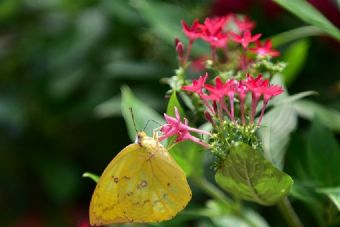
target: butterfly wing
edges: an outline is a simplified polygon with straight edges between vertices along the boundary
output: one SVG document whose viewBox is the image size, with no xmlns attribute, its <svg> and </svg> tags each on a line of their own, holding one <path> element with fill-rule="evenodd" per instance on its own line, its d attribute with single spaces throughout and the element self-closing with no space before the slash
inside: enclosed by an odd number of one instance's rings
<svg viewBox="0 0 340 227">
<path fill-rule="evenodd" d="M 120 187 L 120 183 L 124 177 L 124 172 L 129 170 L 129 168 L 133 168 L 137 169 L 141 168 L 145 161 L 145 152 L 140 152 L 142 148 L 137 144 L 131 144 L 122 150 L 109 164 L 104 171 L 98 182 L 94 192 L 91 199 L 89 215 L 90 217 L 90 225 L 95 226 L 113 223 L 120 223 L 131 222 L 128 217 L 124 214 L 119 205 L 118 196 L 119 196 L 118 191 Z"/>
<path fill-rule="evenodd" d="M 125 178 L 120 184 L 118 189 L 119 193 L 118 201 L 121 211 L 125 214 L 127 218 L 133 222 L 157 222 L 171 219 L 188 204 L 191 198 L 191 191 L 186 179 L 185 174 L 164 148 L 154 151 L 149 148 L 143 148 L 146 155 L 144 164 L 142 166 L 138 171 L 126 172 L 128 178 Z"/>
</svg>

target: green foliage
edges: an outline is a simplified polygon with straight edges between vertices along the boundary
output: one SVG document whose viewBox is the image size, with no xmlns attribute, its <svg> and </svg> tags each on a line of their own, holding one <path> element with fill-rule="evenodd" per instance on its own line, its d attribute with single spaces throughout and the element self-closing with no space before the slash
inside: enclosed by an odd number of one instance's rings
<svg viewBox="0 0 340 227">
<path fill-rule="evenodd" d="M 122 87 L 122 99 L 121 104 L 122 114 L 124 118 L 127 125 L 128 130 L 131 141 L 135 141 L 136 134 L 136 130 L 138 131 L 143 130 L 146 126 L 145 131 L 147 135 L 152 136 L 153 132 L 153 127 L 146 127 L 148 122 L 152 120 L 161 124 L 164 122 L 163 118 L 155 111 L 136 98 L 132 92 L 128 87 Z M 132 117 L 130 110 L 131 107 L 134 116 L 134 119 Z M 135 128 L 133 120 L 135 123 L 137 128 Z"/>
<path fill-rule="evenodd" d="M 330 35 L 340 41 L 340 31 L 325 17 L 316 9 L 306 1 L 302 0 L 273 0 L 277 3 L 292 13 L 296 16 L 308 23 L 313 25 L 319 28 L 324 32 Z"/>
<path fill-rule="evenodd" d="M 297 41 L 290 45 L 290 46 L 284 53 L 282 57 L 284 61 L 288 63 L 290 65 L 284 69 L 282 73 L 285 84 L 289 85 L 290 84 L 294 81 L 299 74 L 303 67 L 307 58 L 309 49 L 310 43 L 309 41 L 305 39 L 300 39 L 302 40 Z"/>
<path fill-rule="evenodd" d="M 324 194 L 329 197 L 329 198 L 334 204 L 338 209 L 340 212 L 340 187 L 337 187 L 333 188 L 326 188 L 318 189 L 317 191 L 320 193 Z"/>
<path fill-rule="evenodd" d="M 294 108 L 300 116 L 306 119 L 311 120 L 315 119 L 317 117 L 320 122 L 321 123 L 328 128 L 335 131 L 340 132 L 340 112 L 334 109 L 326 107 L 317 103 L 307 100 L 298 100 L 300 101 L 296 101 L 293 105 Z"/>
<path fill-rule="evenodd" d="M 263 205 L 272 205 L 276 203 L 288 193 L 293 181 L 291 177 L 273 166 L 269 161 L 267 161 L 259 151 L 255 150 L 248 145 L 240 143 L 238 143 L 231 147 L 230 151 L 227 157 L 219 164 L 215 178 L 217 183 L 224 189 L 232 194 L 237 198 L 253 201 Z"/>
<path fill-rule="evenodd" d="M 340 185 L 340 178 L 334 174 L 338 171 L 339 167 L 340 159 L 340 147 L 334 137 L 328 129 L 323 126 L 317 117 L 313 121 L 313 123 L 308 136 L 307 143 L 307 164 L 309 172 L 311 179 L 317 186 L 322 187 L 335 187 Z"/>
</svg>

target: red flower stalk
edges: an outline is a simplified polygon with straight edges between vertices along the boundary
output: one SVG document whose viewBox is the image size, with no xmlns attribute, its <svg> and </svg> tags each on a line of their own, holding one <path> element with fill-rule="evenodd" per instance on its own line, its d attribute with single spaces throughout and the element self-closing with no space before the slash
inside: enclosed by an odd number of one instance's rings
<svg viewBox="0 0 340 227">
<path fill-rule="evenodd" d="M 236 88 L 236 93 L 238 94 L 240 102 L 240 107 L 242 122 L 243 125 L 245 125 L 245 118 L 244 109 L 245 99 L 248 91 L 248 87 L 246 85 L 244 81 L 239 81 L 239 82 Z"/>
<path fill-rule="evenodd" d="M 189 43 L 184 60 L 185 63 L 188 59 L 189 58 L 192 46 L 193 43 L 196 39 L 201 38 L 202 28 L 197 18 L 193 21 L 193 23 L 191 27 L 183 20 L 181 21 L 182 25 L 183 31 L 189 40 Z"/>
<path fill-rule="evenodd" d="M 251 92 L 252 94 L 252 99 L 251 116 L 250 123 L 253 124 L 254 122 L 255 115 L 258 102 L 262 94 L 262 90 L 267 86 L 269 82 L 268 80 L 264 80 L 261 74 L 259 74 L 257 78 L 253 78 L 250 74 L 247 74 L 246 85 Z"/>
<path fill-rule="evenodd" d="M 275 57 L 280 55 L 280 52 L 276 50 L 272 49 L 272 43 L 270 39 L 269 39 L 261 43 L 258 39 L 256 42 L 256 47 L 254 48 L 250 48 L 249 50 L 254 53 L 261 57 L 268 56 Z"/>
<path fill-rule="evenodd" d="M 239 43 L 244 47 L 242 48 L 247 49 L 248 45 L 253 42 L 254 42 L 260 38 L 262 34 L 255 34 L 253 37 L 252 35 L 250 31 L 251 30 L 248 30 L 244 31 L 243 35 L 239 35 L 235 33 L 231 33 L 231 39 L 235 42 Z"/>
<path fill-rule="evenodd" d="M 271 85 L 269 84 L 269 80 L 263 79 L 261 74 L 259 74 L 257 78 L 253 78 L 249 73 L 247 76 L 246 84 L 248 88 L 252 93 L 252 107 L 251 120 L 251 124 L 253 124 L 256 111 L 256 107 L 261 96 L 263 95 L 263 104 L 260 116 L 258 122 L 259 126 L 261 122 L 264 114 L 265 109 L 269 100 L 273 97 L 278 95 L 282 93 L 283 91 L 282 87 L 278 85 Z"/>
<path fill-rule="evenodd" d="M 187 140 L 190 140 L 205 147 L 205 148 L 209 148 L 210 146 L 206 143 L 202 141 L 198 138 L 191 135 L 190 132 L 193 132 L 206 135 L 210 135 L 210 133 L 206 131 L 197 129 L 192 127 L 188 126 L 188 121 L 185 117 L 184 119 L 184 123 L 181 122 L 180 114 L 179 113 L 177 108 L 175 106 L 175 118 L 167 115 L 168 114 L 164 114 L 164 117 L 167 123 L 161 127 L 160 131 L 164 134 L 163 135 L 159 137 L 159 141 L 161 141 L 169 137 L 177 135 L 176 142 L 176 143 Z"/>
<path fill-rule="evenodd" d="M 221 122 L 223 119 L 223 111 L 224 109 L 232 120 L 234 119 L 233 116 L 227 108 L 224 100 L 225 96 L 226 96 L 230 89 L 230 84 L 228 83 L 223 83 L 220 77 L 217 76 L 215 80 L 215 86 L 207 84 L 205 87 L 210 93 L 211 94 L 202 96 L 203 99 L 210 100 L 217 102 L 219 105 L 218 112 L 218 116 Z"/>
</svg>

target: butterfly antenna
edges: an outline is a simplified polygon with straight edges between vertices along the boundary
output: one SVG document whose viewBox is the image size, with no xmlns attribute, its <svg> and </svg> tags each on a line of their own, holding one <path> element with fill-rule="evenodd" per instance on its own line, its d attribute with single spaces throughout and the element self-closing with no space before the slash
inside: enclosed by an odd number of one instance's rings
<svg viewBox="0 0 340 227">
<path fill-rule="evenodd" d="M 136 125 L 134 116 L 133 112 L 132 107 L 129 107 L 129 109 L 131 116 L 135 131 L 136 131 L 137 134 L 138 132 Z"/>
<path fill-rule="evenodd" d="M 144 128 L 143 127 L 143 131 L 146 129 L 150 121 L 155 123 L 159 125 L 160 126 L 161 126 L 163 125 L 158 122 L 154 120 L 148 120 Z"/>
</svg>

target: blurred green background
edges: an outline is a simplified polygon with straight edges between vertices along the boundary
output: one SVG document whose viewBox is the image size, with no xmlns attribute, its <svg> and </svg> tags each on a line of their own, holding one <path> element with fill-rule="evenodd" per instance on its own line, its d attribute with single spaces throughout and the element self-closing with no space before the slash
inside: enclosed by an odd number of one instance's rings
<svg viewBox="0 0 340 227">
<path fill-rule="evenodd" d="M 30 227 L 55 226 L 86 226 L 88 205 L 95 185 L 93 181 L 81 177 L 83 172 L 90 171 L 99 174 L 116 153 L 130 142 L 121 112 L 120 101 L 120 88 L 127 84 L 138 98 L 161 113 L 165 111 L 166 105 L 165 96 L 168 86 L 161 82 L 161 78 L 172 76 L 177 67 L 176 54 L 173 43 L 175 36 L 185 40 L 181 31 L 180 18 L 189 21 L 196 17 L 201 18 L 214 15 L 223 15 L 229 12 L 245 13 L 257 22 L 256 32 L 261 32 L 265 38 L 304 25 L 301 21 L 268 0 L 215 0 L 184 1 L 174 0 L 165 1 L 147 0 L 86 0 L 78 1 L 56 0 L 2 0 L 0 4 L 0 209 L 0 226 L 26 226 Z M 288 89 L 291 94 L 312 89 L 320 93 L 313 100 L 340 111 L 340 43 L 323 35 L 282 44 L 278 47 L 282 52 L 282 59 L 288 59 L 293 72 L 289 72 Z M 335 1 L 312 1 L 335 25 L 340 26 L 340 14 Z M 193 206 L 201 206 L 207 198 L 197 192 L 192 202 Z M 309 122 L 302 120 L 296 133 L 302 138 Z M 262 214 L 270 216 L 272 211 L 265 209 Z M 189 221 L 185 226 L 192 226 Z"/>
</svg>

